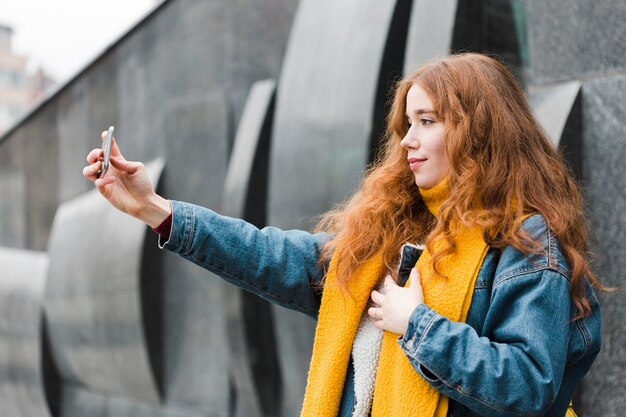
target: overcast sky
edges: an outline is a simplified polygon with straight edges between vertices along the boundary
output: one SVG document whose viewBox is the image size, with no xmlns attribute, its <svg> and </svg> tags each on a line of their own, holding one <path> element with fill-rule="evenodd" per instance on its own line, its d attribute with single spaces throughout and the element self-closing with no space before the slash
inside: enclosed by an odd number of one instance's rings
<svg viewBox="0 0 626 417">
<path fill-rule="evenodd" d="M 11 26 L 14 30 L 13 35 L 12 48 L 15 53 L 28 57 L 29 69 L 41 66 L 58 81 L 62 83 L 74 75 L 103 51 L 107 47 L 138 22 L 162 1 L 160 0 L 0 0 L 0 24 Z"/>
</svg>

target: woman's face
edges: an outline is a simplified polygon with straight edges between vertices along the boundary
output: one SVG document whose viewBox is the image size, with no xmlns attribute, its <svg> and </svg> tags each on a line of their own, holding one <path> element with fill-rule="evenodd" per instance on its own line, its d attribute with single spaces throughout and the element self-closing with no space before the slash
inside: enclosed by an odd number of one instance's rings
<svg viewBox="0 0 626 417">
<path fill-rule="evenodd" d="M 406 99 L 406 115 L 409 126 L 409 130 L 401 142 L 401 146 L 407 150 L 408 168 L 414 173 L 416 186 L 426 189 L 431 188 L 445 178 L 449 170 L 449 164 L 444 150 L 445 140 L 445 131 L 444 124 L 439 120 L 429 97 L 422 87 L 418 84 L 414 84 L 409 90 Z"/>
</svg>

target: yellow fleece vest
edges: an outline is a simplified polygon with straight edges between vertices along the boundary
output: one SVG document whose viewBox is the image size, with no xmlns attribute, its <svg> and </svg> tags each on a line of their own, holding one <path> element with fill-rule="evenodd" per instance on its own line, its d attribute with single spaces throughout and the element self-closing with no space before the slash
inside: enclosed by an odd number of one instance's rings
<svg viewBox="0 0 626 417">
<path fill-rule="evenodd" d="M 357 328 L 371 293 L 386 273 L 380 256 L 376 256 L 358 268 L 348 282 L 349 294 L 338 285 L 335 270 L 336 259 L 332 258 L 323 293 L 302 413 L 301 417 L 337 417 L 344 384 L 354 381 L 344 381 Z M 482 229 L 477 227 L 467 228 L 459 225 L 455 240 L 456 252 L 438 261 L 438 266 L 441 273 L 447 277 L 436 276 L 433 269 L 430 252 L 424 251 L 416 265 L 420 271 L 425 304 L 437 312 L 453 321 L 465 321 L 471 302 L 475 280 L 488 248 L 483 238 Z M 430 386 L 415 370 L 397 343 L 399 335 L 385 331 L 378 365 L 372 409 L 372 417 L 441 417 L 445 416 L 447 409 L 447 398 Z M 429 209 L 435 215 L 449 193 L 447 182 L 443 181 L 431 189 L 419 191 Z"/>
</svg>

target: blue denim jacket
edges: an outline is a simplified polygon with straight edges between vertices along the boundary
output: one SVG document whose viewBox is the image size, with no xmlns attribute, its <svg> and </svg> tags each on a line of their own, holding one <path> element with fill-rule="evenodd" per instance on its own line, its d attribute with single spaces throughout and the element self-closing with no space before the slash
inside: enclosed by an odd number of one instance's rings
<svg viewBox="0 0 626 417">
<path fill-rule="evenodd" d="M 563 416 L 579 381 L 587 372 L 600 349 L 601 318 L 599 305 L 591 287 L 587 288 L 593 311 L 591 316 L 572 322 L 575 309 L 569 298 L 569 276 L 567 263 L 554 236 L 547 228 L 542 215 L 527 218 L 523 225 L 525 231 L 545 248 L 547 255 L 524 255 L 512 247 L 501 250 L 489 250 L 479 273 L 466 323 L 453 322 L 423 304 L 417 307 L 412 314 L 406 334 L 397 341 L 415 369 L 435 388 L 450 399 L 448 416 Z M 169 240 L 160 245 L 205 268 L 237 286 L 250 291 L 272 302 L 316 318 L 320 307 L 320 295 L 316 285 L 324 278 L 319 260 L 326 235 L 297 231 L 284 231 L 270 227 L 261 230 L 241 220 L 221 216 L 208 209 L 190 204 L 172 201 L 173 221 Z M 353 406 L 352 370 L 349 366 L 339 416 L 350 416 Z"/>
</svg>

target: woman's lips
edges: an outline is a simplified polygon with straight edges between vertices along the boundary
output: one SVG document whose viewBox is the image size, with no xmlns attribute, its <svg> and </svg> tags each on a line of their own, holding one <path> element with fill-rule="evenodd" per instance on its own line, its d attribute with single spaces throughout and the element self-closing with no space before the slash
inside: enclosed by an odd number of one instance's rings
<svg viewBox="0 0 626 417">
<path fill-rule="evenodd" d="M 427 159 L 425 158 L 422 159 L 418 158 L 408 158 L 409 166 L 412 171 L 413 171 L 420 167 Z"/>
</svg>

